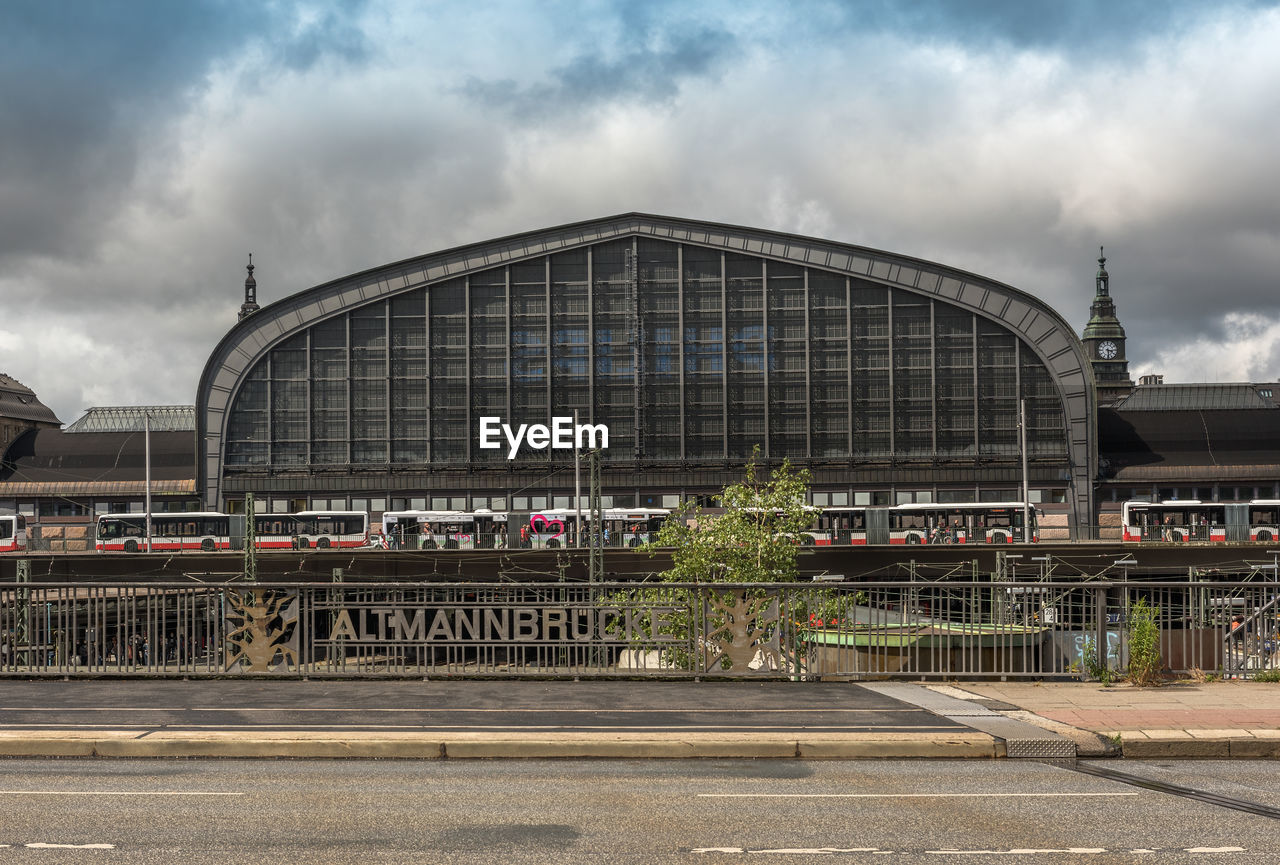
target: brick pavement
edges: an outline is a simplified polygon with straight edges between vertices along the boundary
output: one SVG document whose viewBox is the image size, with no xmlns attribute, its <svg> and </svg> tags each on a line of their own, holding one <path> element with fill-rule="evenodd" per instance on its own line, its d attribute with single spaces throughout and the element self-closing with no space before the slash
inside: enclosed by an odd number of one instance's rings
<svg viewBox="0 0 1280 865">
<path fill-rule="evenodd" d="M 954 686 L 979 697 L 1004 703 L 1045 719 L 1120 740 L 1125 756 L 1280 756 L 1280 684 L 1243 681 L 1171 682 L 1157 688 L 1137 688 L 1123 682 L 1106 688 L 1096 683 L 966 682 Z"/>
</svg>

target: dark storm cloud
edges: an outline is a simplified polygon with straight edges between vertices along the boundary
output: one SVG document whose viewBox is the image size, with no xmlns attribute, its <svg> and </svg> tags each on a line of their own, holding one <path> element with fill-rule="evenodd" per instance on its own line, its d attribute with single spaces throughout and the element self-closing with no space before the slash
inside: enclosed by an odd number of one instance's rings
<svg viewBox="0 0 1280 865">
<path fill-rule="evenodd" d="M 1017 49 L 1049 49 L 1072 55 L 1127 55 L 1132 48 L 1140 47 L 1143 34 L 1178 29 L 1211 7 L 1202 0 L 1075 0 L 1071 2 L 1028 2 L 1024 0 L 916 0 L 907 4 L 890 0 L 841 4 L 843 18 L 850 27 L 890 30 L 977 46 L 996 41 Z M 1239 0 L 1233 3 L 1212 5 L 1214 15 L 1225 7 L 1246 10 L 1274 8 L 1278 0 Z"/>
<path fill-rule="evenodd" d="M 354 61 L 365 56 L 359 34 L 343 17 L 328 13 L 306 26 L 295 25 L 293 8 L 255 2 L 200 0 L 97 0 L 93 2 L 20 1 L 0 3 L 0 32 L 5 33 L 5 48 L 0 54 L 0 126 L 6 131 L 0 161 L 0 259 L 31 255 L 79 258 L 94 244 L 98 228 L 124 207 L 143 147 L 158 137 L 199 90 L 216 62 L 230 53 L 270 37 L 269 61 L 294 69 L 313 65 L 327 54 Z M 347 3 L 343 9 L 352 14 L 359 6 Z"/>
<path fill-rule="evenodd" d="M 611 101 L 654 103 L 668 101 L 676 96 L 683 81 L 714 76 L 723 60 L 737 52 L 737 41 L 730 32 L 711 27 L 699 27 L 655 39 L 656 43 L 609 56 L 601 52 L 584 53 L 566 64 L 551 71 L 549 81 L 523 86 L 512 78 L 489 82 L 472 76 L 463 87 L 462 95 L 483 105 L 511 112 L 521 119 L 596 106 Z M 637 38 L 643 43 L 647 27 L 642 27 Z"/>
</svg>

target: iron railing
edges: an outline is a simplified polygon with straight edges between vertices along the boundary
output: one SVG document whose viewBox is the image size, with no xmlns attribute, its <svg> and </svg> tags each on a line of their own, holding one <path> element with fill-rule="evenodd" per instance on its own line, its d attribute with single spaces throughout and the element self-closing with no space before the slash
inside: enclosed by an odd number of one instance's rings
<svg viewBox="0 0 1280 865">
<path fill-rule="evenodd" d="M 967 677 L 1100 678 L 1123 672 L 1130 664 L 1130 626 L 1139 600 L 1154 611 L 1161 665 L 1170 675 L 1209 674 L 1247 678 L 1280 669 L 1280 581 L 1265 573 L 1249 581 L 1081 581 L 847 582 L 774 584 L 562 583 L 408 584 L 404 583 L 264 584 L 236 583 L 6 584 L 0 587 L 0 676 L 583 677 L 963 678 Z"/>
</svg>

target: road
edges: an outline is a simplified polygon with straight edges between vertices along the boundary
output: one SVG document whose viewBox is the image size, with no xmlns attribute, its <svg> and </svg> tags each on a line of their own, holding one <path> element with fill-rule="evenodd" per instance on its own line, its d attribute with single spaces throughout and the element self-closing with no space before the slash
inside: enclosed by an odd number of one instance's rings
<svg viewBox="0 0 1280 865">
<path fill-rule="evenodd" d="M 0 862 L 93 863 L 416 863 L 427 862 L 796 863 L 828 858 L 854 862 L 1259 863 L 1280 861 L 1278 820 L 1083 773 L 1067 766 L 1028 761 L 406 761 L 0 760 Z M 1108 769 L 1280 808 L 1280 763 L 1237 761 L 1227 763 L 1103 761 Z"/>
</svg>

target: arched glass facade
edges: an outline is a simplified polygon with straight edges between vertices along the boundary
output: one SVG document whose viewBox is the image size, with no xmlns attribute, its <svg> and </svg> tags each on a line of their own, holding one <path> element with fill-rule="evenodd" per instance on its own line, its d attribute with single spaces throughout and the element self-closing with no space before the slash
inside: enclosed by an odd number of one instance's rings
<svg viewBox="0 0 1280 865">
<path fill-rule="evenodd" d="M 608 425 L 611 444 L 603 457 L 614 464 L 741 462 L 757 443 L 767 458 L 789 457 L 795 462 L 964 462 L 1019 457 L 1019 399 L 1027 402 L 1029 456 L 1036 460 L 1066 460 L 1066 427 L 1061 399 L 1043 362 L 1008 327 L 943 301 L 830 271 L 650 238 L 633 237 L 480 271 L 364 304 L 303 328 L 271 349 L 249 370 L 227 421 L 226 466 L 281 470 L 507 464 L 507 448 L 479 448 L 479 418 L 496 416 L 515 426 L 578 413 L 583 422 Z M 523 446 L 517 464 L 571 458 L 569 452 Z"/>
<path fill-rule="evenodd" d="M 1052 490 L 1081 526 L 1089 521 L 1096 452 L 1092 383 L 1081 344 L 1066 322 L 1036 298 L 992 281 L 922 261 L 830 242 L 690 220 L 631 214 L 522 234 L 395 263 L 308 289 L 253 313 L 234 327 L 209 358 L 198 396 L 201 450 L 200 481 L 206 506 L 223 509 L 248 492 L 301 503 L 476 506 L 565 501 L 574 491 L 573 451 L 524 447 L 509 461 L 507 445 L 481 449 L 481 417 L 518 427 L 576 415 L 581 423 L 609 427 L 603 482 L 617 505 L 671 505 L 674 498 L 711 494 L 741 475 L 742 465 L 757 444 L 767 465 L 786 458 L 813 471 L 816 504 L 881 504 L 933 495 L 944 502 L 1015 496 L 1024 478 L 1018 421 L 1020 404 L 1026 404 L 1028 479 L 1033 490 Z"/>
</svg>

